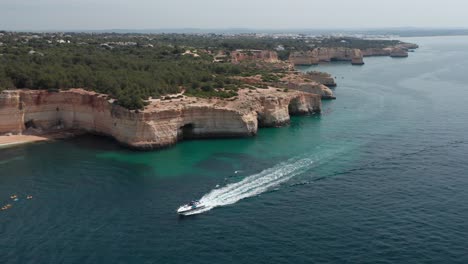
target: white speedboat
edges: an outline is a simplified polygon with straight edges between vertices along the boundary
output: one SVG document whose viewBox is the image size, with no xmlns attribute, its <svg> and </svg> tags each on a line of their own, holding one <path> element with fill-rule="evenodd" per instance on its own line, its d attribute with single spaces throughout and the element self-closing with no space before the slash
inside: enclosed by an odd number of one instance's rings
<svg viewBox="0 0 468 264">
<path fill-rule="evenodd" d="M 189 215 L 194 213 L 206 207 L 198 201 L 191 201 L 191 202 L 182 206 L 178 208 L 177 213 L 183 215 Z"/>
</svg>

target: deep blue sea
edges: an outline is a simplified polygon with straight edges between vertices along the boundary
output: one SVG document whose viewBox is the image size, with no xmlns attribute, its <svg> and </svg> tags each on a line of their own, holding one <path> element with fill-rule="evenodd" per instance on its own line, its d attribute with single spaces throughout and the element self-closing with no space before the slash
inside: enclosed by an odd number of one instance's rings
<svg viewBox="0 0 468 264">
<path fill-rule="evenodd" d="M 168 149 L 151 152 L 133 152 L 120 147 L 110 139 L 88 136 L 50 143 L 31 144 L 0 150 L 0 207 L 11 202 L 12 208 L 0 212 L 0 263 L 81 263 L 414 263 L 468 263 L 468 37 L 433 37 L 405 39 L 420 45 L 420 49 L 403 59 L 384 57 L 365 58 L 365 66 L 352 66 L 347 63 L 334 63 L 300 69 L 329 71 L 338 82 L 335 92 L 338 99 L 324 102 L 322 115 L 294 117 L 290 126 L 282 128 L 261 129 L 257 137 L 237 139 L 186 141 Z M 175 212 L 178 206 L 192 199 L 200 199 L 217 207 L 201 214 L 180 218 Z M 17 194 L 20 200 L 14 202 L 8 197 Z M 25 195 L 32 195 L 33 199 L 27 200 Z"/>
</svg>

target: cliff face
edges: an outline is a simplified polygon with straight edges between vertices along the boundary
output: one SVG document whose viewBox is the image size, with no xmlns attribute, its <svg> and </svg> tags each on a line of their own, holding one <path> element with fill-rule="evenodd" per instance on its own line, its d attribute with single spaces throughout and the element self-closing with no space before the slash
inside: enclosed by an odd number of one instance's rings
<svg viewBox="0 0 468 264">
<path fill-rule="evenodd" d="M 328 87 L 321 84 L 316 83 L 312 82 L 304 82 L 300 83 L 294 82 L 290 82 L 289 85 L 289 89 L 292 89 L 309 93 L 316 94 L 320 95 L 322 99 L 336 99 L 336 98 L 333 93 Z"/>
<path fill-rule="evenodd" d="M 363 56 L 367 57 L 370 56 L 390 56 L 390 54 L 392 50 L 392 48 L 370 48 L 362 50 Z"/>
<path fill-rule="evenodd" d="M 408 49 L 415 49 L 419 47 L 418 45 L 410 43 L 401 43 L 397 45 L 381 48 L 369 48 L 361 50 L 359 49 L 353 49 L 341 47 L 333 48 L 318 48 L 305 52 L 292 52 L 290 55 L 289 60 L 294 66 L 303 65 L 314 65 L 321 62 L 342 61 L 350 61 L 354 65 L 364 65 L 363 57 L 372 56 L 381 56 L 404 57 L 408 57 Z"/>
<path fill-rule="evenodd" d="M 309 93 L 320 95 L 322 99 L 336 99 L 332 90 L 328 87 L 321 83 L 314 80 L 313 78 L 316 75 L 321 75 L 324 77 L 329 74 L 318 72 L 312 72 L 304 74 L 288 74 L 281 78 L 281 86 L 286 88 L 304 92 Z"/>
<path fill-rule="evenodd" d="M 363 56 L 362 51 L 359 49 L 353 49 L 352 57 L 351 60 L 351 64 L 354 65 L 364 65 Z"/>
<path fill-rule="evenodd" d="M 315 71 L 311 71 L 304 74 L 305 78 L 315 81 L 328 87 L 336 87 L 337 85 L 334 79 L 329 73 Z"/>
<path fill-rule="evenodd" d="M 398 48 L 396 48 L 392 50 L 390 54 L 391 57 L 408 57 L 408 51 L 404 49 Z"/>
<path fill-rule="evenodd" d="M 30 131 L 58 131 L 68 129 L 74 129 L 111 136 L 125 145 L 141 149 L 149 149 L 158 148 L 174 144 L 179 140 L 186 138 L 249 136 L 255 135 L 259 126 L 279 126 L 289 122 L 289 115 L 320 112 L 321 108 L 320 96 L 296 91 L 288 92 L 277 92 L 275 88 L 257 90 L 253 92 L 241 91 L 238 100 L 212 100 L 198 99 L 187 97 L 169 102 L 154 100 L 145 110 L 140 112 L 130 111 L 119 106 L 112 104 L 105 96 L 79 89 L 75 89 L 53 93 L 45 91 L 19 90 L 5 91 L 0 94 L 0 134 L 11 133 L 18 134 Z"/>
<path fill-rule="evenodd" d="M 410 43 L 402 43 L 397 45 L 383 48 L 370 48 L 362 50 L 363 56 L 367 57 L 368 56 L 383 56 L 402 57 L 408 57 L 408 50 L 411 49 L 416 49 L 420 47 L 416 44 Z"/>
<path fill-rule="evenodd" d="M 325 62 L 336 61 L 350 61 L 353 63 L 361 64 L 362 62 L 362 54 L 360 50 L 359 49 L 339 48 L 317 48 L 312 51 L 313 55 L 314 53 L 318 57 L 319 61 Z"/>
<path fill-rule="evenodd" d="M 307 65 L 316 65 L 319 63 L 319 59 L 316 54 L 315 55 L 312 51 L 308 51 L 306 52 L 292 52 L 289 57 L 289 61 L 294 65 L 296 66 Z"/>
<path fill-rule="evenodd" d="M 237 79 L 242 81 L 242 82 L 253 86 L 258 85 L 264 86 L 266 85 L 278 88 L 285 89 L 291 89 L 304 92 L 320 95 L 322 99 L 336 99 L 333 92 L 329 87 L 335 87 L 336 85 L 333 78 L 328 73 L 320 72 L 316 72 L 300 73 L 296 71 L 294 72 L 290 72 L 276 77 L 280 77 L 278 81 L 268 82 L 262 81 L 262 75 L 251 76 L 247 77 L 238 77 Z"/>
<path fill-rule="evenodd" d="M 279 61 L 278 56 L 276 51 L 262 50 L 237 50 L 231 52 L 231 62 L 236 63 L 249 60 L 254 60 L 272 63 L 275 63 Z"/>
<path fill-rule="evenodd" d="M 307 52 L 294 52 L 290 54 L 289 61 L 295 65 L 312 65 L 317 64 L 320 62 L 343 61 L 349 61 L 353 64 L 359 65 L 364 64 L 363 60 L 363 56 L 362 52 L 358 49 L 342 48 L 316 48 L 312 50 Z"/>
<path fill-rule="evenodd" d="M 13 90 L 15 91 L 5 91 L 0 94 L 0 134 L 5 133 L 22 133 L 29 129 L 34 129 L 42 131 L 66 129 L 77 129 L 109 135 L 115 138 L 120 142 L 132 144 L 134 138 L 142 138 L 144 133 L 144 124 L 140 122 L 141 116 L 135 113 L 109 103 L 105 97 L 92 93 L 79 90 L 73 91 L 66 91 L 58 93 L 52 93 L 44 91 Z"/>
</svg>

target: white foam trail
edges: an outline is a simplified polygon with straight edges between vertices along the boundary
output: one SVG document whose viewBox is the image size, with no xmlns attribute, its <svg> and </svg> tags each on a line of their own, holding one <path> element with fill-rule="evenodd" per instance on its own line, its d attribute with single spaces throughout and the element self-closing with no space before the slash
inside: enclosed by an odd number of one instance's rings
<svg viewBox="0 0 468 264">
<path fill-rule="evenodd" d="M 310 158 L 304 158 L 299 160 L 285 162 L 256 174 L 249 176 L 238 182 L 226 185 L 225 187 L 215 189 L 203 196 L 199 201 L 207 207 L 194 212 L 191 214 L 197 214 L 205 212 L 217 207 L 236 203 L 237 201 L 260 194 L 286 181 L 310 168 L 310 166 L 315 162 Z"/>
<path fill-rule="evenodd" d="M 294 158 L 262 171 L 256 174 L 251 175 L 238 182 L 229 184 L 223 187 L 214 189 L 199 199 L 199 200 L 205 207 L 187 214 L 188 215 L 203 213 L 217 207 L 233 204 L 240 200 L 258 195 L 264 192 L 275 188 L 294 177 L 303 173 L 310 169 L 319 165 L 326 161 L 336 157 L 337 154 L 350 151 L 354 146 L 349 144 L 347 145 L 337 142 L 336 144 L 327 146 L 326 151 L 320 151 L 320 146 L 316 147 L 315 154 L 311 155 Z"/>
</svg>

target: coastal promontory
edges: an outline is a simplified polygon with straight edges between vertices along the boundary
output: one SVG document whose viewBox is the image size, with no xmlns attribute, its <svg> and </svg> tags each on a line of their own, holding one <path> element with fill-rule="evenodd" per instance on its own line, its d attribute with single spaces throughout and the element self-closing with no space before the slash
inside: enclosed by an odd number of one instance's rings
<svg viewBox="0 0 468 264">
<path fill-rule="evenodd" d="M 78 89 L 73 89 L 57 92 L 33 90 L 11 90 L 0 93 L 0 134 L 34 134 L 38 135 L 63 131 L 85 132 L 109 136 L 126 146 L 139 149 L 152 149 L 164 147 L 174 144 L 178 141 L 184 139 L 219 137 L 237 137 L 252 136 L 256 134 L 259 127 L 275 127 L 284 125 L 288 123 L 291 115 L 297 115 L 317 113 L 321 111 L 321 104 L 320 95 L 297 91 L 285 91 L 274 88 L 242 90 L 237 97 L 227 100 L 198 98 L 176 95 L 165 100 L 157 99 L 151 100 L 144 110 L 129 110 L 114 104 L 112 99 L 105 95 Z"/>
</svg>

